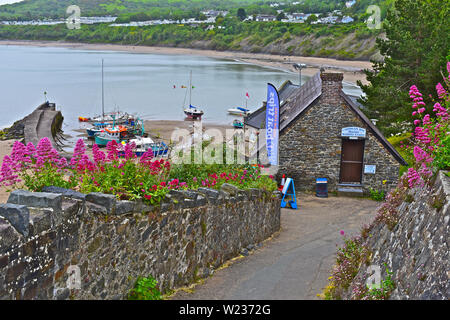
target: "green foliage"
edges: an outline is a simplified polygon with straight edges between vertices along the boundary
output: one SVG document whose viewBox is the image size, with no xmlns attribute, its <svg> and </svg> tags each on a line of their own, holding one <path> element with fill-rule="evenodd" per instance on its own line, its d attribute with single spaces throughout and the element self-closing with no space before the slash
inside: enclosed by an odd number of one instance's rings
<svg viewBox="0 0 450 320">
<path fill-rule="evenodd" d="M 245 9 L 241 8 L 239 8 L 237 12 L 237 16 L 241 21 L 245 19 L 246 19 L 247 15 Z"/>
<path fill-rule="evenodd" d="M 162 300 L 161 293 L 157 287 L 157 281 L 151 276 L 147 277 L 149 278 L 144 278 L 140 277 L 136 280 L 135 287 L 128 293 L 128 300 Z"/>
<path fill-rule="evenodd" d="M 370 198 L 375 201 L 383 201 L 385 198 L 385 192 L 382 190 L 375 190 L 371 188 L 370 189 Z"/>
<path fill-rule="evenodd" d="M 438 0 L 396 0 L 394 4 L 395 9 L 388 12 L 384 25 L 384 29 L 386 33 L 386 39 L 379 38 L 376 43 L 384 59 L 380 62 L 373 61 L 373 71 L 366 70 L 367 79 L 370 83 L 366 85 L 359 83 L 366 96 L 360 100 L 366 107 L 363 111 L 371 118 L 378 119 L 377 126 L 387 135 L 398 132 L 402 123 L 406 123 L 407 130 L 412 129 L 410 101 L 407 89 L 414 84 L 423 92 L 434 92 L 434 86 L 441 79 L 440 70 L 446 63 L 446 56 L 450 49 L 450 25 L 448 21 L 450 2 Z M 431 100 L 428 96 L 424 96 L 424 100 L 428 105 Z"/>
<path fill-rule="evenodd" d="M 438 169 L 449 170 L 450 168 L 450 135 L 447 134 L 446 137 L 441 140 L 442 147 L 438 148 L 434 154 L 435 158 L 433 163 L 436 168 Z"/>
</svg>

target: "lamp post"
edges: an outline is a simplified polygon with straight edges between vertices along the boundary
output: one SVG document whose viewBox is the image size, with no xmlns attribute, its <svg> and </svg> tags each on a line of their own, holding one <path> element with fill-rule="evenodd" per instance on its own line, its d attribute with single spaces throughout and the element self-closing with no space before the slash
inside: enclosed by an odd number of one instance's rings
<svg viewBox="0 0 450 320">
<path fill-rule="evenodd" d="M 302 64 L 296 63 L 292 65 L 294 66 L 293 67 L 297 70 L 299 70 L 299 85 L 300 87 L 302 83 L 301 78 L 301 73 L 302 69 L 307 68 L 307 65 L 306 64 Z"/>
</svg>

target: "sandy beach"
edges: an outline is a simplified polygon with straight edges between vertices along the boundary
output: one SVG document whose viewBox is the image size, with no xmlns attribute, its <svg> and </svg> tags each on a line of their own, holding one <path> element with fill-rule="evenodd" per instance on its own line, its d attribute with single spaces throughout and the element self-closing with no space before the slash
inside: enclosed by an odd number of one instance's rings
<svg viewBox="0 0 450 320">
<path fill-rule="evenodd" d="M 57 47 L 87 50 L 103 50 L 120 51 L 140 53 L 187 55 L 194 55 L 203 56 L 220 59 L 229 59 L 262 66 L 269 67 L 292 72 L 296 72 L 292 65 L 295 63 L 306 63 L 308 67 L 301 72 L 306 75 L 314 75 L 322 67 L 331 71 L 332 70 L 344 73 L 344 81 L 355 84 L 357 80 L 367 83 L 362 70 L 367 69 L 371 69 L 372 64 L 368 61 L 362 61 L 340 60 L 328 58 L 292 56 L 287 56 L 252 53 L 206 50 L 183 48 L 137 46 L 110 44 L 96 44 L 74 43 L 58 41 L 28 41 L 2 40 L 0 45 L 21 45 L 43 47 Z"/>
</svg>

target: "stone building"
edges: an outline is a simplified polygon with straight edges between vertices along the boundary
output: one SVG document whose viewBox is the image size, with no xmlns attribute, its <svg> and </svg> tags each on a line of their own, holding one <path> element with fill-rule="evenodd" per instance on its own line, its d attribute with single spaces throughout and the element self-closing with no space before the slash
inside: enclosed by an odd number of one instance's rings
<svg viewBox="0 0 450 320">
<path fill-rule="evenodd" d="M 364 115 L 354 97 L 346 95 L 342 90 L 343 73 L 318 73 L 299 88 L 288 82 L 279 89 L 280 103 L 279 175 L 283 174 L 294 179 L 296 190 L 314 190 L 317 178 L 327 178 L 329 191 L 353 195 L 360 195 L 369 193 L 370 189 L 381 190 L 388 190 L 397 183 L 400 165 L 407 165 L 405 161 L 374 124 Z M 245 126 L 260 129 L 265 127 L 265 105 L 245 118 Z"/>
</svg>

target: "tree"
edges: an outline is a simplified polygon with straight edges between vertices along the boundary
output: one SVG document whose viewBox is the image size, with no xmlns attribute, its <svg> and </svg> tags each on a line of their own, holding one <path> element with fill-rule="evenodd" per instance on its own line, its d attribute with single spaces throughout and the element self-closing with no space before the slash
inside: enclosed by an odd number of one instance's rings
<svg viewBox="0 0 450 320">
<path fill-rule="evenodd" d="M 241 8 L 239 8 L 237 12 L 237 17 L 240 18 L 238 19 L 242 21 L 246 19 L 247 17 L 247 15 L 245 9 Z"/>
<path fill-rule="evenodd" d="M 282 19 L 286 19 L 286 14 L 285 16 L 284 12 L 280 12 L 277 16 L 277 18 L 276 16 L 277 21 L 281 21 Z"/>
<path fill-rule="evenodd" d="M 386 134 L 396 133 L 406 129 L 403 125 L 412 126 L 410 104 L 408 89 L 413 83 L 423 92 L 435 92 L 434 87 L 441 78 L 439 71 L 445 64 L 446 56 L 450 49 L 450 25 L 447 20 L 450 6 L 449 1 L 443 2 L 439 0 L 396 0 L 393 9 L 388 12 L 384 27 L 386 39 L 377 38 L 377 46 L 383 58 L 382 62 L 372 61 L 374 70 L 364 70 L 370 84 L 364 85 L 358 80 L 358 84 L 366 95 L 360 101 L 365 107 L 364 111 L 369 117 L 378 119 L 377 125 Z M 431 99 L 428 96 L 423 98 L 428 106 Z"/>
<path fill-rule="evenodd" d="M 306 23 L 309 24 L 318 20 L 318 17 L 316 15 L 312 14 L 308 16 L 306 20 Z"/>
</svg>

